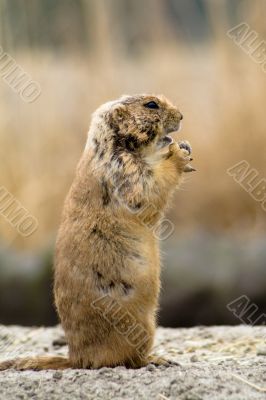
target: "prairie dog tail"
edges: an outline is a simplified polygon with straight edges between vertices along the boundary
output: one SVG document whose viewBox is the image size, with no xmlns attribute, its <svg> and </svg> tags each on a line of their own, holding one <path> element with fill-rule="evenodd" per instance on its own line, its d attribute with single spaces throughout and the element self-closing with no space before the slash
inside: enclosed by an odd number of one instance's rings
<svg viewBox="0 0 266 400">
<path fill-rule="evenodd" d="M 36 371 L 52 369 L 57 370 L 61 370 L 71 368 L 70 360 L 68 358 L 59 356 L 38 356 L 40 357 L 35 357 L 19 358 L 11 360 L 0 362 L 0 372 L 12 368 L 18 370 L 34 370 Z"/>
</svg>

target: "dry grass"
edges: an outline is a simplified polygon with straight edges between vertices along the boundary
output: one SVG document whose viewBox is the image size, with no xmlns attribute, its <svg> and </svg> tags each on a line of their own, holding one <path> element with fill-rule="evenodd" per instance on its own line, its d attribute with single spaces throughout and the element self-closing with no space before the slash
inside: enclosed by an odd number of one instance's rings
<svg viewBox="0 0 266 400">
<path fill-rule="evenodd" d="M 261 178 L 266 178 L 265 153 L 266 147 L 265 124 L 265 113 L 266 93 L 263 89 L 266 77 L 262 70 L 226 36 L 227 23 L 223 31 L 218 26 L 214 42 L 205 47 L 187 48 L 175 42 L 146 51 L 142 57 L 130 60 L 108 52 L 106 57 L 94 58 L 75 56 L 61 58 L 51 54 L 35 54 L 16 53 L 15 58 L 42 86 L 42 94 L 34 104 L 25 104 L 4 82 L 0 82 L 0 105 L 1 109 L 0 126 L 0 155 L 2 162 L 0 173 L 0 183 L 13 193 L 30 212 L 37 217 L 40 227 L 32 237 L 25 239 L 18 236 L 5 220 L 0 219 L 0 234 L 8 241 L 15 239 L 14 245 L 28 247 L 41 246 L 53 237 L 58 225 L 63 201 L 73 177 L 74 170 L 85 143 L 91 112 L 103 102 L 126 93 L 148 92 L 163 93 L 180 106 L 185 117 L 182 131 L 177 136 L 191 141 L 194 153 L 194 165 L 199 171 L 188 176 L 181 190 L 177 195 L 170 215 L 175 222 L 179 232 L 189 229 L 209 229 L 215 231 L 224 230 L 237 233 L 259 234 L 265 227 L 265 215 L 260 206 L 238 185 L 226 173 L 227 168 L 244 159 L 258 170 Z"/>
</svg>

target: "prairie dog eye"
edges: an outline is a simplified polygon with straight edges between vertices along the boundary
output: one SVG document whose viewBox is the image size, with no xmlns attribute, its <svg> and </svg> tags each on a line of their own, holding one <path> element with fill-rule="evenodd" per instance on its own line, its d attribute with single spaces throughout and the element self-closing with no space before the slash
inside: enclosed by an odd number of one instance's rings
<svg viewBox="0 0 266 400">
<path fill-rule="evenodd" d="M 144 107 L 152 109 L 159 109 L 159 105 L 154 101 L 151 101 L 149 102 L 145 104 L 144 103 Z"/>
</svg>

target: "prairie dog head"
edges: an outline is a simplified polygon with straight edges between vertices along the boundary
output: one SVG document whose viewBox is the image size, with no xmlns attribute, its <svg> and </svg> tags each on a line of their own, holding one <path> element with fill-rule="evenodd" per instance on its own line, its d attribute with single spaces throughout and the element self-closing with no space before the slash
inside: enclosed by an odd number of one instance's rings
<svg viewBox="0 0 266 400">
<path fill-rule="evenodd" d="M 94 113 L 91 128 L 89 134 L 87 146 L 94 146 L 96 151 L 101 153 L 109 148 L 116 153 L 123 151 L 140 154 L 148 154 L 167 146 L 173 141 L 169 133 L 179 130 L 181 121 L 183 117 L 179 110 L 168 100 L 162 95 L 136 95 L 132 96 L 123 96 L 118 100 L 107 103 L 103 105 Z"/>
</svg>

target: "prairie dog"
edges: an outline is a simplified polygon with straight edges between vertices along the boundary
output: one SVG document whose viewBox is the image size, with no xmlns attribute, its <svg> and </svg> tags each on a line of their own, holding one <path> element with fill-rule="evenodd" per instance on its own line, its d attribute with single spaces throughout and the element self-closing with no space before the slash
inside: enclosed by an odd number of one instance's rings
<svg viewBox="0 0 266 400">
<path fill-rule="evenodd" d="M 123 365 L 134 368 L 144 366 L 151 362 L 166 365 L 168 361 L 151 354 L 156 324 L 156 316 L 160 286 L 160 261 L 158 239 L 152 229 L 160 220 L 172 194 L 181 181 L 183 172 L 195 170 L 189 165 L 191 149 L 188 142 L 174 143 L 169 134 L 179 129 L 182 116 L 179 110 L 162 95 L 124 96 L 117 100 L 102 105 L 93 115 L 85 149 L 78 165 L 75 178 L 65 202 L 56 244 L 54 293 L 56 305 L 69 348 L 69 358 L 51 356 L 11 360 L 0 364 L 0 368 L 35 369 L 95 368 Z"/>
</svg>

